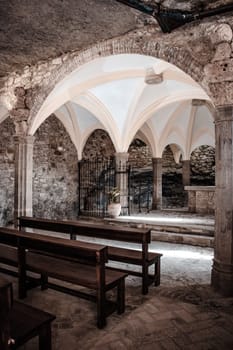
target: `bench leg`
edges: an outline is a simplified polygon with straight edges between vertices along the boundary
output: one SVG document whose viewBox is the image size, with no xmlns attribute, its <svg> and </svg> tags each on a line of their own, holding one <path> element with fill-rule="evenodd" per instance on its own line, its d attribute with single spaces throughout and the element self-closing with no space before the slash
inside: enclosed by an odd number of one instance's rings
<svg viewBox="0 0 233 350">
<path fill-rule="evenodd" d="M 27 294 L 26 287 L 26 282 L 21 280 L 20 282 L 19 280 L 18 287 L 18 295 L 19 299 L 23 299 L 26 298 Z"/>
<path fill-rule="evenodd" d="M 148 266 L 145 264 L 146 265 L 142 266 L 142 294 L 146 295 L 147 294 L 148 294 L 149 276 L 148 277 L 149 271 Z"/>
<path fill-rule="evenodd" d="M 106 309 L 105 311 L 106 303 L 105 301 L 106 297 L 105 293 L 103 290 L 99 289 L 98 291 L 97 289 L 97 327 L 101 329 L 102 328 L 106 325 Z"/>
<path fill-rule="evenodd" d="M 160 284 L 160 257 L 158 257 L 157 261 L 155 263 L 155 280 L 154 284 L 155 286 L 159 286 Z"/>
<path fill-rule="evenodd" d="M 117 286 L 117 310 L 118 314 L 120 314 L 124 313 L 125 309 L 125 280 L 123 277 L 119 282 Z"/>
<path fill-rule="evenodd" d="M 27 290 L 26 277 L 26 273 L 24 273 L 24 271 L 21 273 L 19 273 L 18 280 L 18 297 L 19 299 L 23 299 L 27 297 Z"/>
<path fill-rule="evenodd" d="M 26 270 L 26 254 L 25 249 L 20 246 L 18 248 L 18 295 L 19 299 L 22 299 L 26 297 L 27 295 L 27 288 L 26 281 L 27 277 Z"/>
<path fill-rule="evenodd" d="M 52 350 L 51 332 L 51 324 L 49 323 L 50 324 L 46 324 L 41 330 L 39 334 L 39 350 Z"/>
<path fill-rule="evenodd" d="M 41 281 L 41 290 L 45 290 L 48 289 L 48 276 L 43 274 L 41 274 L 40 283 Z"/>
</svg>

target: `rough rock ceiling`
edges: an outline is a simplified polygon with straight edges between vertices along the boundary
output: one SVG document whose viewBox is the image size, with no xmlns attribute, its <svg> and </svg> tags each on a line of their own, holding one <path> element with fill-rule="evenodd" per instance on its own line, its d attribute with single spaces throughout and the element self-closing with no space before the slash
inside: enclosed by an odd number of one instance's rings
<svg viewBox="0 0 233 350">
<path fill-rule="evenodd" d="M 9 74 L 10 72 L 22 69 L 25 65 L 32 65 L 39 61 L 58 56 L 69 51 L 82 49 L 96 42 L 121 35 L 131 30 L 135 29 L 142 24 L 143 18 L 149 17 L 113 0 L 42 0 L 38 1 L 26 0 L 0 0 L 0 78 Z M 232 3 L 232 1 L 227 0 L 212 0 L 206 1 L 194 0 L 190 1 L 182 0 L 177 0 L 149 1 L 145 0 L 141 2 L 153 4 L 160 2 L 164 7 L 185 10 L 207 9 L 220 6 L 226 4 Z"/>
</svg>

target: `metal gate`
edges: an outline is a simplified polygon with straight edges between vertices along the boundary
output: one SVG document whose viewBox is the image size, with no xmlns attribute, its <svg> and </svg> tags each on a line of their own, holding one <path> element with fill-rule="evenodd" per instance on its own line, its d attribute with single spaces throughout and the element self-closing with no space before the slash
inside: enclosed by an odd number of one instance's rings
<svg viewBox="0 0 233 350">
<path fill-rule="evenodd" d="M 130 195 L 129 210 L 130 214 L 146 212 L 149 212 L 152 208 L 153 185 L 153 175 L 152 168 L 144 169 L 146 168 L 130 168 L 129 185 L 129 191 Z"/>
<path fill-rule="evenodd" d="M 129 194 L 128 190 L 129 186 L 128 180 L 129 178 L 129 164 L 123 165 L 120 162 L 117 166 L 113 159 L 108 160 L 84 161 L 79 162 L 79 210 L 79 215 L 99 217 L 107 216 L 108 194 L 117 184 L 119 175 L 122 179 L 126 179 L 121 183 L 121 197 L 127 193 L 127 197 L 125 201 L 122 197 L 121 202 L 125 203 L 122 209 L 122 214 L 128 214 L 129 212 L 128 204 L 129 202 L 128 198 Z"/>
<path fill-rule="evenodd" d="M 79 162 L 79 215 L 97 217 L 103 217 L 107 216 L 108 194 L 112 189 L 118 185 L 120 179 L 121 198 L 120 199 L 122 206 L 121 215 L 130 215 L 135 213 L 148 212 L 151 210 L 152 204 L 153 178 L 151 167 L 147 169 L 143 168 L 131 168 L 128 163 L 124 164 L 119 163 L 117 166 L 113 158 L 109 160 L 83 161 Z"/>
</svg>

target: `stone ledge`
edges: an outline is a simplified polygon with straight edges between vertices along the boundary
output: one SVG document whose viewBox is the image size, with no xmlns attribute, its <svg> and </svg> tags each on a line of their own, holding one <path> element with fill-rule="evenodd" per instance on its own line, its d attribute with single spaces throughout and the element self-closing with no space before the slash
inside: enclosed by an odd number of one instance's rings
<svg viewBox="0 0 233 350">
<path fill-rule="evenodd" d="M 209 237 L 198 235 L 182 234 L 167 232 L 152 231 L 154 230 L 151 231 L 152 237 L 152 241 L 159 241 L 172 243 L 183 244 L 191 245 L 196 246 L 213 248 L 214 246 L 214 237 Z"/>
</svg>

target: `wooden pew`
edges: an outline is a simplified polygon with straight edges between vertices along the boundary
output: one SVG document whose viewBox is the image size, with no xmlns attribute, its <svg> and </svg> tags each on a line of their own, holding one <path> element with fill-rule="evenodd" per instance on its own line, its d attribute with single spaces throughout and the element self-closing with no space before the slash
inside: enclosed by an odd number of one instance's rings
<svg viewBox="0 0 233 350">
<path fill-rule="evenodd" d="M 7 350 L 8 348 L 8 342 L 10 338 L 10 325 L 9 314 L 12 307 L 13 296 L 12 283 L 4 279 L 0 276 L 0 349 L 3 350 Z"/>
<path fill-rule="evenodd" d="M 16 349 L 22 346 L 29 340 L 38 335 L 39 345 L 38 350 L 52 350 L 52 344 L 51 323 L 56 317 L 52 314 L 31 306 L 22 303 L 14 300 L 12 309 L 11 309 L 9 317 L 10 321 L 10 330 L 11 340 L 10 349 Z"/>
<path fill-rule="evenodd" d="M 13 300 L 13 296 L 12 283 L 7 281 L 0 277 L 0 349 L 3 350 L 16 349 L 20 347 L 33 337 L 38 336 L 39 338 L 39 350 L 52 350 L 51 331 L 51 323 L 55 318 L 55 316 L 51 314 L 17 301 Z"/>
<path fill-rule="evenodd" d="M 141 271 L 136 271 L 131 268 L 125 269 L 123 268 L 118 270 L 127 272 L 129 274 L 138 276 L 142 278 L 142 293 L 147 295 L 149 285 L 153 283 L 157 286 L 160 284 L 160 259 L 162 254 L 148 251 L 149 244 L 151 241 L 151 233 L 150 229 L 144 229 L 125 227 L 118 225 L 109 225 L 90 222 L 74 221 L 67 220 L 67 221 L 28 217 L 19 217 L 19 229 L 31 228 L 69 234 L 70 239 L 76 239 L 78 235 L 91 237 L 94 238 L 106 239 L 110 241 L 118 241 L 133 244 L 141 244 L 141 250 L 130 249 L 115 247 L 108 243 L 108 252 L 109 260 L 140 266 Z M 149 273 L 149 267 L 154 264 L 154 271 L 153 275 Z"/>
<path fill-rule="evenodd" d="M 125 278 L 128 274 L 117 271 L 106 269 L 105 265 L 108 260 L 108 249 L 105 245 L 87 243 L 31 233 L 23 232 L 12 229 L 0 227 L 0 241 L 6 245 L 13 244 L 17 241 L 19 284 L 19 297 L 24 298 L 27 294 L 27 271 L 31 271 L 39 274 L 42 276 L 41 280 L 43 288 L 51 287 L 64 292 L 97 302 L 97 325 L 100 329 L 105 326 L 107 316 L 116 310 L 120 314 L 124 312 L 125 304 Z M 95 291 L 95 295 L 71 289 L 67 287 L 48 282 L 49 277 L 62 281 L 82 286 Z M 116 302 L 108 301 L 106 293 L 113 288 L 117 288 Z M 56 258 L 51 256 L 51 254 L 56 254 Z M 71 262 L 68 258 L 74 259 Z"/>
</svg>

